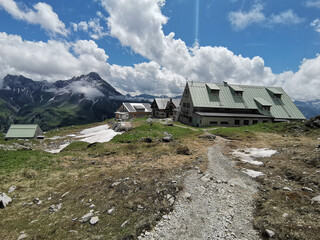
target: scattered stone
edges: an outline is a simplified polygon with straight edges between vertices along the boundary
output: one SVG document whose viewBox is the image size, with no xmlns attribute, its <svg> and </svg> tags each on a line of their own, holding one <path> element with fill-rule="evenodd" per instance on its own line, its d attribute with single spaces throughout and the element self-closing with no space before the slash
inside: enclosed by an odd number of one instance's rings
<svg viewBox="0 0 320 240">
<path fill-rule="evenodd" d="M 68 195 L 70 191 L 69 191 L 65 193 L 60 197 L 63 198 L 67 195 Z"/>
<path fill-rule="evenodd" d="M 60 210 L 62 206 L 62 203 L 57 204 L 59 205 L 52 205 L 49 207 L 49 211 L 52 212 L 56 212 Z"/>
<path fill-rule="evenodd" d="M 164 142 L 168 142 L 172 141 L 172 136 L 166 136 L 162 138 L 163 143 Z"/>
<path fill-rule="evenodd" d="M 142 210 L 145 208 L 141 205 L 139 205 L 138 204 L 137 209 Z"/>
<path fill-rule="evenodd" d="M 184 194 L 185 199 L 186 199 L 190 200 L 191 198 L 191 194 L 187 192 Z"/>
<path fill-rule="evenodd" d="M 4 193 L 0 193 L 0 209 L 2 209 L 6 207 L 11 201 L 12 203 L 12 199 Z"/>
<path fill-rule="evenodd" d="M 24 233 L 20 235 L 17 240 L 21 240 L 27 238 L 28 236 L 28 235 Z"/>
<path fill-rule="evenodd" d="M 148 143 L 150 143 L 154 140 L 151 139 L 153 138 L 148 137 L 144 138 L 144 141 Z"/>
<path fill-rule="evenodd" d="M 205 183 L 210 181 L 210 176 L 207 174 L 206 174 L 199 179 L 204 182 L 205 182 Z"/>
<path fill-rule="evenodd" d="M 107 211 L 107 214 L 110 215 L 114 212 L 115 208 L 113 207 Z"/>
<path fill-rule="evenodd" d="M 120 182 L 114 182 L 110 187 L 112 188 L 120 184 Z"/>
<path fill-rule="evenodd" d="M 88 222 L 93 216 L 94 214 L 91 212 L 87 213 L 86 215 L 82 216 L 80 220 L 78 220 L 82 223 Z"/>
<path fill-rule="evenodd" d="M 265 231 L 267 237 L 270 238 L 271 238 L 275 235 L 274 231 L 267 229 Z"/>
<path fill-rule="evenodd" d="M 8 191 L 8 193 L 10 193 L 16 190 L 16 186 L 11 186 Z"/>
<path fill-rule="evenodd" d="M 170 216 L 168 215 L 163 215 L 163 217 L 161 217 L 165 220 L 170 220 Z"/>
<path fill-rule="evenodd" d="M 95 206 L 96 205 L 92 204 L 88 207 L 90 208 L 94 208 Z"/>
<path fill-rule="evenodd" d="M 92 217 L 90 220 L 90 223 L 91 225 L 95 225 L 97 222 L 98 224 L 99 218 L 98 216 L 94 216 L 96 217 Z"/>
<path fill-rule="evenodd" d="M 216 135 L 210 133 L 206 133 L 197 137 L 200 138 L 212 140 L 215 140 L 216 139 Z"/>
<path fill-rule="evenodd" d="M 33 201 L 33 203 L 38 204 L 36 205 L 41 205 L 42 203 L 42 202 L 39 198 L 35 198 Z"/>
<path fill-rule="evenodd" d="M 302 187 L 301 190 L 306 191 L 314 192 L 313 191 L 313 189 L 306 187 Z"/>
<path fill-rule="evenodd" d="M 127 220 L 121 224 L 121 228 L 124 228 L 129 222 L 129 220 Z"/>
<path fill-rule="evenodd" d="M 291 188 L 287 187 L 284 187 L 283 190 L 288 191 L 292 192 L 290 191 L 292 191 Z"/>
<path fill-rule="evenodd" d="M 287 213 L 285 213 L 281 216 L 284 218 L 288 217 L 290 215 Z"/>
<path fill-rule="evenodd" d="M 313 203 L 314 202 L 320 203 L 320 195 L 311 199 Z"/>
</svg>

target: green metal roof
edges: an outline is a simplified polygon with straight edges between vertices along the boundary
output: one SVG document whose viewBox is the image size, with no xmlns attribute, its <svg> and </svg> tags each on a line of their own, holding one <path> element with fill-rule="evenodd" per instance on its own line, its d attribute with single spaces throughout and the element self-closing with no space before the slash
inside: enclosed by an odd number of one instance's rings
<svg viewBox="0 0 320 240">
<path fill-rule="evenodd" d="M 282 95 L 283 94 L 280 90 L 279 92 L 279 89 L 272 87 L 268 87 L 267 90 L 268 90 L 274 94 Z"/>
<path fill-rule="evenodd" d="M 6 138 L 34 138 L 38 127 L 38 125 L 34 124 L 12 124 L 7 133 L 5 137 Z"/>
<path fill-rule="evenodd" d="M 219 95 L 215 94 L 211 94 L 207 87 L 206 88 L 206 83 L 200 82 L 188 82 L 187 85 L 188 85 L 194 107 L 213 108 L 220 108 L 243 109 L 254 109 L 258 110 L 261 114 L 274 117 L 274 118 L 289 119 L 306 119 L 282 88 L 278 87 L 271 88 L 282 94 L 281 99 L 276 99 L 268 92 L 267 87 L 261 86 L 238 85 L 234 85 L 222 84 L 216 83 L 215 85 L 220 88 Z M 258 99 L 262 99 L 272 105 L 270 111 L 264 110 L 260 108 L 254 98 Z M 237 96 L 233 94 L 230 88 L 232 86 L 233 90 L 238 87 L 243 90 L 242 96 Z"/>
<path fill-rule="evenodd" d="M 228 85 L 236 92 L 243 92 L 244 91 L 240 86 L 234 85 Z"/>
<path fill-rule="evenodd" d="M 216 84 L 212 83 L 206 83 L 207 87 L 212 90 L 220 90 L 220 89 Z"/>
<path fill-rule="evenodd" d="M 254 100 L 260 104 L 262 106 L 272 106 L 272 104 L 271 104 L 264 99 L 262 98 L 254 98 Z"/>
</svg>

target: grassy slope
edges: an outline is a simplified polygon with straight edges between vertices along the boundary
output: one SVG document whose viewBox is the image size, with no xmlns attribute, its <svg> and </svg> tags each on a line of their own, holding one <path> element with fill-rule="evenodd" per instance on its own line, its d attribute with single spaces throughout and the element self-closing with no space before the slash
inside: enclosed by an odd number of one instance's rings
<svg viewBox="0 0 320 240">
<path fill-rule="evenodd" d="M 145 120 L 135 120 L 134 125 L 138 127 L 110 142 L 91 145 L 83 142 L 75 142 L 59 154 L 49 154 L 36 150 L 6 151 L 0 150 L 1 174 L 1 182 L 0 191 L 7 192 L 11 185 L 16 185 L 18 189 L 8 195 L 15 198 L 6 209 L 1 210 L 0 233 L 3 239 L 16 239 L 21 231 L 25 231 L 31 238 L 58 239 L 64 238 L 73 239 L 84 239 L 102 236 L 106 239 L 118 239 L 135 237 L 144 229 L 148 229 L 171 208 L 167 195 L 175 196 L 181 188 L 180 183 L 183 172 L 191 166 L 205 163 L 206 152 L 205 143 L 197 143 L 193 141 L 198 133 L 187 129 L 164 126 L 155 122 L 151 127 Z M 88 223 L 80 223 L 79 218 L 90 211 L 90 204 L 95 204 L 93 210 L 98 212 L 100 220 L 97 225 L 92 226 Z M 47 136 L 62 136 L 76 132 L 91 126 L 86 125 L 65 127 L 49 132 Z M 173 134 L 175 140 L 170 143 L 155 142 L 151 143 L 146 143 L 140 138 L 150 136 L 156 141 L 164 136 L 164 131 Z M 182 146 L 189 147 L 192 156 L 178 155 L 176 149 Z M 62 203 L 62 209 L 53 213 L 49 211 L 50 206 Z M 36 197 L 43 201 L 41 205 L 34 204 L 23 206 L 24 203 L 31 203 Z M 107 215 L 107 210 L 114 207 L 115 211 L 112 215 Z M 49 144 L 54 140 L 47 139 L 41 144 Z M 119 143 L 126 139 L 131 139 L 132 143 Z M 121 223 L 130 220 L 125 227 L 121 227 Z M 118 186 L 110 187 L 114 182 L 119 182 Z M 9 141 L 5 144 L 13 144 L 15 141 Z M 69 192 L 65 197 L 61 197 L 65 192 Z M 140 204 L 144 209 L 139 209 Z"/>
</svg>

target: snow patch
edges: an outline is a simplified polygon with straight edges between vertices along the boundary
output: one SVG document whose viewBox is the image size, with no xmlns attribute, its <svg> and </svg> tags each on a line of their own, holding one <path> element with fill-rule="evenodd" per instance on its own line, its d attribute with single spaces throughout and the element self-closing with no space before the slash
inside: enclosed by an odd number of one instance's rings
<svg viewBox="0 0 320 240">
<path fill-rule="evenodd" d="M 265 175 L 265 174 L 259 171 L 255 171 L 250 169 L 243 169 L 242 172 L 248 175 L 253 178 L 254 178 Z"/>
<path fill-rule="evenodd" d="M 122 134 L 121 132 L 115 132 L 115 131 L 111 129 L 110 130 L 108 125 L 104 125 L 100 126 L 86 129 L 80 132 L 76 135 L 77 134 L 72 134 L 62 137 L 54 136 L 56 137 L 51 138 L 52 140 L 61 139 L 67 137 L 71 137 L 79 139 L 79 141 L 85 141 L 83 142 L 93 143 L 97 142 L 101 143 L 110 141 L 111 139 L 117 135 Z M 63 144 L 56 149 L 49 150 L 49 149 L 45 150 L 46 152 L 53 153 L 58 153 L 69 145 L 72 141 L 67 143 Z"/>
<path fill-rule="evenodd" d="M 235 150 L 232 154 L 237 157 L 243 162 L 259 166 L 263 165 L 264 164 L 260 161 L 257 161 L 253 160 L 253 158 L 270 157 L 278 151 L 274 150 L 271 150 L 267 148 L 260 148 L 262 149 L 255 148 L 251 148 L 249 149 L 239 149 Z"/>
</svg>

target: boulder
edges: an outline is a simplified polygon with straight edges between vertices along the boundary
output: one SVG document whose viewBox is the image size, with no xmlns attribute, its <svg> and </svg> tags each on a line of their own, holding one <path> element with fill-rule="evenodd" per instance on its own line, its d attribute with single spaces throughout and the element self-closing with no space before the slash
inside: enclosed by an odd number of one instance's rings
<svg viewBox="0 0 320 240">
<path fill-rule="evenodd" d="M 11 201 L 12 203 L 12 199 L 4 193 L 0 193 L 0 208 L 2 208 L 2 209 L 6 207 Z"/>
<path fill-rule="evenodd" d="M 92 218 L 94 214 L 91 212 L 89 212 L 89 213 L 81 217 L 80 222 L 83 223 L 87 222 Z"/>
<path fill-rule="evenodd" d="M 98 224 L 99 218 L 98 216 L 94 216 L 96 217 L 92 217 L 90 220 L 90 223 L 91 225 L 95 225 L 97 222 Z"/>
<path fill-rule="evenodd" d="M 305 126 L 312 128 L 320 128 L 320 115 L 319 115 L 315 117 L 310 119 L 309 120 L 305 122 Z"/>
<path fill-rule="evenodd" d="M 210 133 L 206 133 L 197 137 L 200 138 L 212 140 L 215 140 L 216 139 L 216 135 Z"/>
</svg>

